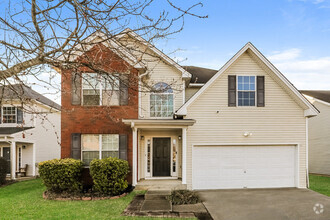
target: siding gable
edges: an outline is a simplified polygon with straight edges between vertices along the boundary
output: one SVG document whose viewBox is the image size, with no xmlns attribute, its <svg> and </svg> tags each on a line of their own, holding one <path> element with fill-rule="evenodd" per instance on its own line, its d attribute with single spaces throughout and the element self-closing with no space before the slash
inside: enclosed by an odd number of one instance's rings
<svg viewBox="0 0 330 220">
<path fill-rule="evenodd" d="M 194 145 L 230 144 L 237 143 L 242 145 L 255 144 L 274 144 L 285 143 L 298 144 L 299 148 L 299 171 L 300 187 L 305 187 L 306 179 L 306 162 L 305 158 L 306 150 L 306 120 L 304 114 L 304 109 L 299 106 L 296 102 L 248 53 L 243 53 L 239 58 L 187 107 L 187 113 L 186 118 L 195 119 L 196 123 L 188 129 L 187 138 L 187 180 L 188 187 L 191 187 L 192 182 L 192 151 Z M 228 75 L 261 75 L 265 76 L 265 107 L 228 107 Z M 243 132 L 249 132 L 253 134 L 247 138 L 243 136 Z"/>
</svg>

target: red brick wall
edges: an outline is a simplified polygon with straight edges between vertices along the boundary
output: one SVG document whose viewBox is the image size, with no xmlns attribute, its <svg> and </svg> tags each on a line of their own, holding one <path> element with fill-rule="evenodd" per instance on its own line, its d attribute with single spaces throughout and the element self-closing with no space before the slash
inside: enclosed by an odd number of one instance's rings
<svg viewBox="0 0 330 220">
<path fill-rule="evenodd" d="M 121 118 L 130 119 L 138 118 L 138 87 L 136 82 L 138 71 L 131 67 L 114 53 L 102 45 L 97 45 L 84 55 L 86 57 L 81 57 L 82 63 L 85 58 L 92 59 L 98 67 L 110 72 L 129 72 L 130 85 L 128 92 L 129 95 L 128 106 L 79 106 L 71 104 L 71 74 L 73 70 L 62 70 L 62 93 L 61 136 L 61 157 L 64 158 L 70 157 L 71 151 L 71 133 L 92 134 L 128 134 L 128 161 L 131 168 L 132 168 L 132 131 L 130 126 L 125 125 L 121 122 Z M 78 72 L 95 72 L 88 68 L 84 67 L 78 67 Z M 128 178 L 131 183 L 131 176 Z"/>
</svg>

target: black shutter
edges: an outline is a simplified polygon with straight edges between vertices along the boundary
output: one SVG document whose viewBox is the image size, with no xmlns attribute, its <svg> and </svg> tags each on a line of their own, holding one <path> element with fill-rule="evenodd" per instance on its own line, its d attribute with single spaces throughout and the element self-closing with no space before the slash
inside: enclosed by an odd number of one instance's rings
<svg viewBox="0 0 330 220">
<path fill-rule="evenodd" d="M 128 83 L 129 83 L 128 79 L 128 75 L 124 74 L 120 76 L 120 105 L 128 105 Z"/>
<path fill-rule="evenodd" d="M 264 76 L 257 76 L 257 107 L 264 107 L 265 105 L 265 87 Z"/>
<path fill-rule="evenodd" d="M 81 105 L 81 91 L 82 85 L 81 75 L 77 73 L 72 73 L 72 87 L 71 94 L 72 98 L 71 101 L 72 105 Z"/>
<path fill-rule="evenodd" d="M 236 105 L 236 75 L 228 75 L 228 106 L 231 107 L 235 107 Z"/>
<path fill-rule="evenodd" d="M 128 149 L 127 144 L 128 146 L 127 136 L 126 134 L 122 134 L 120 135 L 119 136 L 119 157 L 120 159 L 127 160 L 127 147 Z"/>
<path fill-rule="evenodd" d="M 71 157 L 75 159 L 81 159 L 81 134 L 79 133 L 73 133 L 71 139 Z"/>
<path fill-rule="evenodd" d="M 18 124 L 22 124 L 23 122 L 23 112 L 21 108 L 17 108 L 17 122 Z"/>
<path fill-rule="evenodd" d="M 2 106 L 0 106 L 0 125 L 2 122 Z"/>
</svg>

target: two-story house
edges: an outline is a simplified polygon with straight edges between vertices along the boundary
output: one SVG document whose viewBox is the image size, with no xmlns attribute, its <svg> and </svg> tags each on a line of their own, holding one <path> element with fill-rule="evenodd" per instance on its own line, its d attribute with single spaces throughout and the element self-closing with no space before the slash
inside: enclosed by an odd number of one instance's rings
<svg viewBox="0 0 330 220">
<path fill-rule="evenodd" d="M 92 60 L 105 68 L 113 75 L 120 75 L 118 82 L 110 86 L 101 80 L 108 77 L 85 67 L 74 71 L 70 70 L 62 70 L 62 157 L 72 157 L 83 160 L 87 166 L 92 159 L 114 156 L 128 160 L 131 168 L 130 181 L 134 186 L 155 180 L 157 184 L 161 184 L 161 180 L 172 180 L 189 189 L 256 188 L 283 187 L 299 187 L 303 188 L 307 186 L 308 176 L 306 151 L 308 147 L 306 127 L 308 118 L 317 115 L 318 110 L 249 42 L 240 50 L 218 71 L 195 67 L 182 67 L 137 34 L 128 29 L 116 40 L 128 50 L 126 54 L 122 53 L 103 42 L 93 47 L 83 56 L 91 58 L 98 53 L 98 58 Z M 121 90 L 120 86 L 125 78 L 130 82 Z M 111 96 L 106 94 L 107 88 L 111 86 Z"/>
<path fill-rule="evenodd" d="M 60 157 L 60 107 L 61 106 L 33 90 L 27 86 L 18 84 L 0 87 L 0 148 L 0 156 L 7 159 L 9 167 L 8 172 L 13 180 L 20 174 L 28 176 L 36 176 L 37 172 L 37 163 L 43 161 Z"/>
</svg>

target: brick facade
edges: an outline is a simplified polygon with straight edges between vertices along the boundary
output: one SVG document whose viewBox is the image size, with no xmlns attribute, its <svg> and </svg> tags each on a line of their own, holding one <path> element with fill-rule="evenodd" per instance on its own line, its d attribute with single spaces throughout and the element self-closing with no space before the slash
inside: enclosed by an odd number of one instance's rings
<svg viewBox="0 0 330 220">
<path fill-rule="evenodd" d="M 61 134 L 61 158 L 66 158 L 71 156 L 71 133 L 92 134 L 128 134 L 128 143 L 127 156 L 130 167 L 132 167 L 132 131 L 130 126 L 124 125 L 121 121 L 122 118 L 130 119 L 134 119 L 138 118 L 138 85 L 136 82 L 138 75 L 138 70 L 131 67 L 122 59 L 103 45 L 96 45 L 88 52 L 83 56 L 79 58 L 83 63 L 85 59 L 93 59 L 94 64 L 100 68 L 108 72 L 129 73 L 129 78 L 130 80 L 128 92 L 128 105 L 124 106 L 93 106 L 71 105 L 71 88 L 72 84 L 71 79 L 72 70 L 62 70 L 62 85 L 61 83 L 62 93 Z M 79 67 L 77 72 L 96 72 L 86 67 Z M 131 184 L 131 175 L 127 178 Z"/>
</svg>

